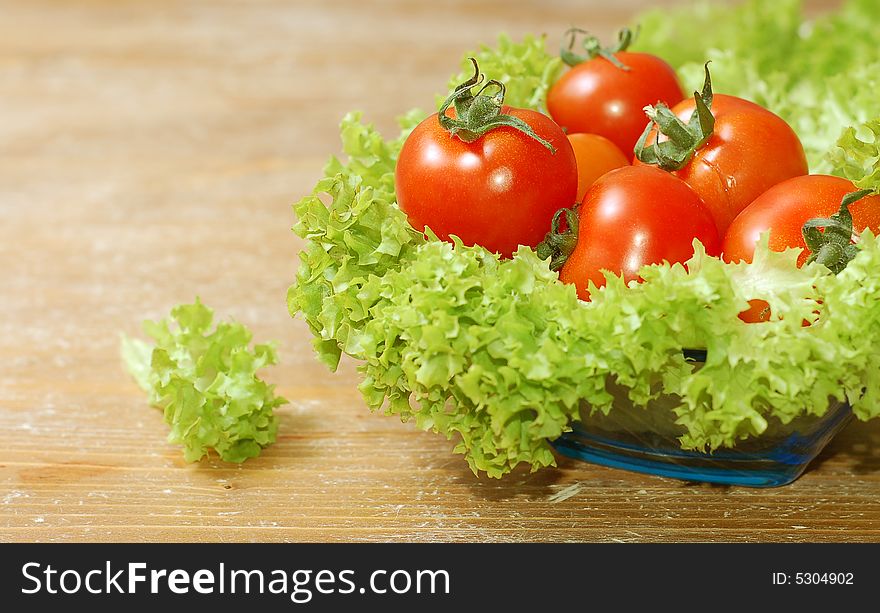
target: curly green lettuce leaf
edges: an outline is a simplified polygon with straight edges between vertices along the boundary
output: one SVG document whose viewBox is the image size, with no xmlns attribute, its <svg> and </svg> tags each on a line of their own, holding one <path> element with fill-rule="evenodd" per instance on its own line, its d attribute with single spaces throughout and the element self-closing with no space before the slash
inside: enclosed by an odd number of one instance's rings
<svg viewBox="0 0 880 613">
<path fill-rule="evenodd" d="M 121 355 L 124 363 L 129 373 L 135 381 L 144 391 L 150 393 L 152 388 L 151 381 L 151 363 L 153 347 L 152 345 L 140 339 L 133 338 L 126 335 L 121 335 Z"/>
<path fill-rule="evenodd" d="M 397 141 L 385 142 L 373 126 L 361 123 L 360 114 L 350 113 L 341 122 L 343 149 L 348 158 L 346 164 L 333 157 L 325 168 L 325 176 L 316 186 L 313 192 L 293 205 L 298 220 L 292 230 L 306 241 L 297 271 L 297 281 L 288 290 L 287 303 L 291 313 L 301 313 L 315 336 L 313 343 L 320 360 L 335 370 L 343 351 L 350 354 L 357 351 L 360 331 L 370 316 L 369 307 L 359 297 L 360 289 L 370 276 L 380 276 L 397 267 L 408 257 L 414 246 L 424 241 L 423 235 L 412 228 L 396 204 L 394 190 L 394 171 L 397 154 L 413 122 L 407 118 L 401 121 L 403 132 Z M 329 207 L 321 198 L 329 199 Z"/>
<path fill-rule="evenodd" d="M 880 192 L 880 116 L 857 127 L 850 127 L 846 129 L 829 155 L 829 159 L 833 165 L 835 172 L 853 181 L 859 189 L 869 189 L 875 192 Z"/>
<path fill-rule="evenodd" d="M 644 294 L 645 304 L 639 306 L 639 313 L 646 317 L 679 320 L 678 327 L 655 325 L 652 334 L 670 335 L 688 346 L 706 347 L 707 363 L 685 376 L 665 382 L 664 393 L 678 396 L 682 403 L 671 408 L 687 431 L 681 439 L 683 447 L 713 450 L 765 432 L 771 418 L 786 423 L 805 413 L 824 414 L 829 398 L 843 396 L 839 383 L 833 376 L 808 376 L 810 361 L 824 361 L 827 345 L 816 338 L 817 314 L 821 305 L 821 297 L 815 288 L 817 280 L 831 274 L 823 267 L 812 265 L 797 269 L 797 250 L 778 253 L 768 250 L 766 236 L 756 250 L 753 263 L 728 264 L 707 255 L 700 248 L 685 267 L 650 267 L 642 273 L 647 283 L 632 292 Z M 766 324 L 745 324 L 737 315 L 753 300 L 764 300 L 769 306 L 772 320 Z M 803 321 L 813 322 L 813 326 L 805 329 Z M 664 293 L 675 293 L 664 300 Z"/>
<path fill-rule="evenodd" d="M 674 8 L 665 7 L 648 10 L 637 17 L 636 24 L 640 30 L 632 48 L 658 55 L 676 67 L 691 63 L 703 63 L 708 49 L 724 49 L 748 58 L 761 73 L 778 69 L 783 62 L 792 60 L 791 52 L 796 49 L 803 20 L 800 0 L 778 0 L 771 3 L 761 0 L 748 0 L 734 6 L 704 0 L 698 3 L 688 2 Z M 713 73 L 713 83 L 717 88 L 724 83 L 717 84 Z M 745 84 L 729 83 L 740 87 Z"/>
<path fill-rule="evenodd" d="M 414 418 L 417 426 L 460 439 L 455 451 L 464 453 L 472 469 L 496 478 L 524 462 L 534 469 L 555 463 L 549 443 L 568 429 L 589 382 L 578 373 L 582 365 L 566 359 L 566 348 L 571 348 L 580 306 L 572 289 L 554 282 L 556 275 L 530 250 L 522 248 L 517 258 L 504 262 L 482 249 L 433 241 L 422 244 L 409 264 L 381 277 L 374 277 L 363 289 L 362 298 L 373 306 L 361 340 L 364 380 L 360 387 L 372 409 L 387 405 L 387 412 L 405 419 Z M 603 383 L 591 393 L 606 396 Z"/>
<path fill-rule="evenodd" d="M 467 58 L 474 57 L 478 62 L 481 70 L 488 78 L 503 82 L 506 87 L 505 104 L 516 107 L 533 109 L 546 112 L 546 93 L 562 71 L 563 64 L 557 53 L 550 54 L 547 50 L 544 36 L 525 36 L 521 42 L 513 42 L 506 34 L 500 34 L 495 47 L 483 45 L 478 50 L 467 53 L 461 63 L 461 72 L 450 79 L 448 87 L 449 92 L 473 75 L 473 66 Z M 438 100 L 438 104 L 443 99 L 442 95 Z"/>
<path fill-rule="evenodd" d="M 144 321 L 144 331 L 153 339 L 154 344 L 122 336 L 122 358 L 132 376 L 147 393 L 151 404 L 163 409 L 165 421 L 171 427 L 168 442 L 183 445 L 186 461 L 199 461 L 213 449 L 226 462 L 240 462 L 259 455 L 262 449 L 275 441 L 279 422 L 273 410 L 288 401 L 274 394 L 274 386 L 266 383 L 255 374 L 259 369 L 278 362 L 273 344 L 257 344 L 250 350 L 251 334 L 243 324 L 220 322 L 212 329 L 213 312 L 197 299 L 195 303 L 175 307 L 167 319 L 156 322 Z"/>
<path fill-rule="evenodd" d="M 880 369 L 877 364 L 877 348 L 880 341 L 880 277 L 877 273 L 880 268 L 880 238 L 875 237 L 866 229 L 859 238 L 860 252 L 838 276 L 825 277 L 817 286 L 826 303 L 823 307 L 823 335 L 828 342 L 830 350 L 837 353 L 829 357 L 839 361 L 834 367 L 857 417 L 863 420 L 880 417 Z"/>
</svg>

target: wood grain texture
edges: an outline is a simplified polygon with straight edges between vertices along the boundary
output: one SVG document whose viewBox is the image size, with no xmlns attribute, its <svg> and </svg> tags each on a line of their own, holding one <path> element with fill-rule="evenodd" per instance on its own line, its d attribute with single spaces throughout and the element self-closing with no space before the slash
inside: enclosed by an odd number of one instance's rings
<svg viewBox="0 0 880 613">
<path fill-rule="evenodd" d="M 338 151 L 337 120 L 349 109 L 360 108 L 380 127 L 390 131 L 395 115 L 414 105 L 429 106 L 462 52 L 498 33 L 555 32 L 579 22 L 605 35 L 649 2 L 643 0 L 520 2 L 493 0 L 425 4 L 410 1 L 305 3 L 275 0 L 179 2 L 164 0 L 0 0 L 0 541 L 419 541 L 879 541 L 880 531 L 880 424 L 854 424 L 838 437 L 806 475 L 790 487 L 767 490 L 699 486 L 560 460 L 560 468 L 498 481 L 474 477 L 448 441 L 367 411 L 355 387 L 357 379 L 350 363 L 332 376 L 313 357 L 305 324 L 288 316 L 283 300 L 297 263 L 290 204 L 311 188 L 328 154 Z M 279 442 L 243 466 L 183 463 L 180 450 L 163 442 L 168 429 L 120 367 L 117 333 L 136 333 L 141 319 L 156 318 L 198 294 L 219 313 L 247 323 L 259 339 L 280 339 L 282 364 L 267 375 L 292 402 L 282 410 Z M 811 2 L 811 11 L 837 3 Z"/>
</svg>

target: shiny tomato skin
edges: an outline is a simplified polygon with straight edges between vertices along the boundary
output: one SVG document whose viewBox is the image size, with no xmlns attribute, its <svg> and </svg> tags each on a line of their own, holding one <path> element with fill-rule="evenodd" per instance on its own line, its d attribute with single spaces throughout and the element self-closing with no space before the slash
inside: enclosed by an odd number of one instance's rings
<svg viewBox="0 0 880 613">
<path fill-rule="evenodd" d="M 615 54 L 616 58 L 631 70 L 623 70 L 604 58 L 598 57 L 572 67 L 553 84 L 547 95 L 547 108 L 552 118 L 570 134 L 580 132 L 597 134 L 612 140 L 626 156 L 631 156 L 635 145 L 648 122 L 643 110 L 645 106 L 663 102 L 671 106 L 682 100 L 684 95 L 674 69 L 663 60 L 651 54 L 621 51 Z"/>
<path fill-rule="evenodd" d="M 788 124 L 772 112 L 756 104 L 738 97 L 716 94 L 712 106 L 716 121 L 713 134 L 684 168 L 674 173 L 690 185 L 702 198 L 714 218 L 720 235 L 724 236 L 730 224 L 738 214 L 769 188 L 785 180 L 808 174 L 807 160 L 800 140 Z M 688 99 L 673 107 L 674 114 L 686 123 L 694 109 L 694 100 Z M 652 132 L 647 142 L 652 143 L 655 137 Z"/>
<path fill-rule="evenodd" d="M 815 217 L 829 217 L 839 210 L 841 201 L 845 195 L 857 190 L 856 186 L 847 179 L 826 175 L 806 175 L 787 180 L 774 186 L 765 192 L 739 214 L 730 226 L 722 244 L 723 258 L 727 262 L 752 261 L 754 251 L 762 233 L 769 230 L 768 245 L 773 251 L 782 251 L 788 248 L 804 248 L 796 263 L 801 267 L 809 257 L 802 231 L 803 223 Z M 880 234 L 880 196 L 868 196 L 850 206 L 856 233 L 860 233 L 868 227 L 876 234 Z M 738 316 L 747 323 L 755 323 L 769 320 L 771 313 L 767 302 L 760 300 L 752 300 L 748 309 Z"/>
<path fill-rule="evenodd" d="M 617 168 L 630 165 L 630 161 L 612 141 L 600 135 L 583 133 L 568 134 L 568 139 L 572 146 L 577 161 L 578 175 L 577 201 L 581 202 L 587 190 L 595 181 L 606 173 Z"/>
<path fill-rule="evenodd" d="M 827 175 L 806 175 L 787 180 L 772 187 L 760 196 L 737 216 L 729 228 L 723 242 L 723 258 L 728 262 L 752 261 L 754 251 L 762 233 L 769 230 L 769 248 L 775 251 L 783 251 L 787 248 L 799 248 L 804 250 L 798 258 L 797 266 L 802 266 L 810 256 L 803 237 L 802 228 L 805 222 L 816 217 L 829 217 L 838 211 L 844 195 L 858 190 L 852 182 L 844 178 Z M 868 196 L 851 205 L 849 209 L 853 217 L 854 230 L 858 235 L 868 227 L 874 234 L 880 234 L 880 196 Z"/>
<path fill-rule="evenodd" d="M 437 114 L 433 114 L 418 125 L 406 140 L 397 159 L 395 181 L 398 203 L 416 229 L 423 230 L 428 226 L 440 239 L 449 241 L 451 235 L 457 236 L 467 245 L 477 244 L 509 258 L 519 245 L 534 247 L 543 240 L 555 212 L 576 202 L 577 168 L 573 150 L 563 131 L 547 116 L 533 110 L 503 107 L 501 112 L 523 119 L 538 135 L 555 146 L 555 153 L 524 133 L 507 126 L 492 130 L 469 144 L 451 135 L 438 124 Z"/>
<path fill-rule="evenodd" d="M 588 284 L 591 280 L 598 288 L 605 285 L 604 269 L 622 276 L 627 282 L 638 278 L 638 271 L 643 265 L 667 261 L 671 263 L 684 262 L 693 255 L 693 240 L 698 237 L 709 255 L 719 255 L 721 245 L 713 220 L 697 194 L 684 182 L 667 172 L 651 166 L 628 166 L 609 172 L 595 182 L 587 192 L 579 210 L 578 243 L 560 272 L 561 282 L 575 284 L 580 299 L 589 300 Z"/>
</svg>

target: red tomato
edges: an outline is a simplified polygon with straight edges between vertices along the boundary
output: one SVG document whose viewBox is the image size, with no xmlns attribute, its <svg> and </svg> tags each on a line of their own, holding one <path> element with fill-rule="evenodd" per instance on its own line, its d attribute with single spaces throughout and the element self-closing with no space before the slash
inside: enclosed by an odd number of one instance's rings
<svg viewBox="0 0 880 613">
<path fill-rule="evenodd" d="M 574 152 L 562 129 L 548 117 L 535 111 L 504 106 L 501 112 L 521 119 L 557 150 L 553 153 L 536 140 L 512 127 L 505 126 L 489 131 L 469 144 L 452 135 L 439 125 L 437 113 L 433 114 L 418 125 L 406 140 L 398 157 L 395 176 L 398 203 L 414 227 L 421 230 L 428 226 L 442 240 L 450 240 L 451 235 L 457 236 L 467 245 L 478 244 L 507 258 L 521 245 L 535 247 L 543 238 L 556 211 L 575 202 L 577 187 L 577 168 Z"/>
<path fill-rule="evenodd" d="M 711 256 L 720 253 L 720 240 L 712 219 L 698 195 L 685 183 L 667 172 L 651 166 L 630 166 L 611 171 L 595 182 L 587 192 L 580 208 L 577 245 L 560 271 L 560 280 L 576 285 L 579 298 L 589 300 L 588 284 L 591 280 L 598 288 L 605 284 L 603 269 L 622 276 L 628 281 L 638 278 L 638 271 L 644 265 L 666 261 L 673 263 L 687 261 L 693 254 L 693 239 L 698 238 Z"/>
<path fill-rule="evenodd" d="M 766 191 L 738 215 L 730 226 L 723 242 L 723 259 L 731 262 L 744 261 L 751 262 L 755 247 L 762 233 L 769 230 L 769 248 L 775 251 L 782 251 L 788 248 L 800 248 L 804 250 L 798 258 L 798 266 L 803 265 L 810 256 L 804 240 L 802 230 L 804 223 L 813 218 L 822 217 L 827 218 L 838 211 L 844 196 L 858 189 L 850 180 L 828 175 L 808 175 L 793 178 L 778 184 Z M 867 228 L 880 235 L 880 196 L 868 196 L 857 201 L 849 207 L 853 220 L 853 229 L 858 235 Z"/>
<path fill-rule="evenodd" d="M 798 258 L 797 265 L 802 266 L 810 256 L 803 237 L 802 229 L 805 222 L 816 217 L 828 218 L 839 210 L 843 196 L 858 190 L 851 181 L 838 177 L 823 175 L 808 175 L 793 178 L 776 185 L 765 192 L 739 214 L 730 226 L 723 242 L 723 258 L 728 262 L 752 261 L 754 251 L 762 233 L 769 230 L 768 244 L 772 250 L 782 251 L 788 248 L 800 248 L 804 250 Z M 857 201 L 849 207 L 853 220 L 853 229 L 858 234 L 868 227 L 876 234 L 880 234 L 880 196 L 869 196 Z M 751 300 L 749 309 L 740 314 L 741 319 L 750 323 L 767 321 L 771 313 L 767 302 L 760 300 Z"/>
<path fill-rule="evenodd" d="M 714 219 L 720 235 L 724 236 L 730 223 L 741 211 L 769 188 L 790 178 L 807 174 L 808 168 L 803 148 L 797 136 L 784 120 L 763 107 L 740 98 L 716 93 L 711 109 L 715 119 L 714 131 L 705 144 L 696 151 L 690 162 L 674 173 L 690 185 L 702 198 Z M 686 124 L 695 108 L 694 99 L 688 99 L 675 106 L 671 111 Z M 655 142 L 655 133 L 651 132 L 646 142 L 650 144 Z"/>
<path fill-rule="evenodd" d="M 648 122 L 642 108 L 659 101 L 671 106 L 685 98 L 674 70 L 665 61 L 651 54 L 621 51 L 613 55 L 630 70 L 624 70 L 603 57 L 596 57 L 576 65 L 569 70 L 550 88 L 547 98 L 547 107 L 552 118 L 570 133 L 584 132 L 601 135 L 611 140 L 622 151 L 629 156 Z"/>
<path fill-rule="evenodd" d="M 630 165 L 630 161 L 613 142 L 602 136 L 594 134 L 577 133 L 568 135 L 568 139 L 572 146 L 577 161 L 578 177 L 577 202 L 582 201 L 587 189 L 600 177 L 611 170 Z"/>
</svg>

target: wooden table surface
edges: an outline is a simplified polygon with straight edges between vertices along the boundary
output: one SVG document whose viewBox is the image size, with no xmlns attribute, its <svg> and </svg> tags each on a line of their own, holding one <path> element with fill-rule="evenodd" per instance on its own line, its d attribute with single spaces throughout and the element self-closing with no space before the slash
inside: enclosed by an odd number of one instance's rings
<svg viewBox="0 0 880 613">
<path fill-rule="evenodd" d="M 351 363 L 333 376 L 313 358 L 306 325 L 288 316 L 284 296 L 297 264 L 291 204 L 312 187 L 328 154 L 339 151 L 337 123 L 346 110 L 360 108 L 379 126 L 390 131 L 395 115 L 415 105 L 430 106 L 463 52 L 499 33 L 557 32 L 576 22 L 606 35 L 650 2 L 644 0 L 523 2 L 338 2 L 111 0 L 0 0 L 0 541 L 421 541 L 880 541 L 880 423 L 854 424 L 838 437 L 804 477 L 789 487 L 762 490 L 692 485 L 560 459 L 559 468 L 497 480 L 474 477 L 448 441 L 365 409 Z M 123 370 L 118 355 L 118 333 L 137 333 L 142 319 L 159 317 L 198 294 L 220 314 L 249 324 L 259 340 L 278 339 L 282 364 L 266 374 L 292 402 L 281 410 L 279 442 L 243 466 L 184 462 L 180 449 L 166 444 L 167 426 Z M 836 3 L 811 2 L 811 11 Z"/>
</svg>

